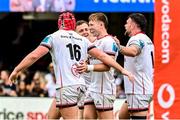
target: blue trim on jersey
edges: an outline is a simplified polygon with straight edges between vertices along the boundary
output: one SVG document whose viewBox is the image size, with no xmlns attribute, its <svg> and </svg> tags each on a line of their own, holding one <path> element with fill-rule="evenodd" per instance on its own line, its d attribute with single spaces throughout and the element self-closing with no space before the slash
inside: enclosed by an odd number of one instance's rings
<svg viewBox="0 0 180 120">
<path fill-rule="evenodd" d="M 116 43 L 113 43 L 112 49 L 115 53 L 116 52 L 118 51 L 118 47 L 117 47 Z"/>
<path fill-rule="evenodd" d="M 145 46 L 144 41 L 140 40 L 139 41 L 139 42 L 141 49 Z"/>
<path fill-rule="evenodd" d="M 129 45 L 129 46 L 133 45 L 137 45 L 140 49 L 144 49 L 143 48 L 145 45 L 144 41 L 140 40 L 135 40 L 131 41 L 131 43 Z M 135 41 L 137 42 L 132 42 L 134 41 Z"/>
<path fill-rule="evenodd" d="M 42 42 L 47 43 L 48 43 L 51 38 L 50 34 L 49 36 L 46 36 L 42 41 Z"/>
</svg>

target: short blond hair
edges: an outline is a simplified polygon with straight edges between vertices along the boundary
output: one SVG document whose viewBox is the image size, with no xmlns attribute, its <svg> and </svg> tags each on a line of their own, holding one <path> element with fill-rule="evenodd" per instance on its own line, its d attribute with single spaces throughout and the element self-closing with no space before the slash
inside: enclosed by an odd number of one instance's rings
<svg viewBox="0 0 180 120">
<path fill-rule="evenodd" d="M 89 16 L 89 21 L 95 21 L 93 20 L 102 21 L 103 22 L 106 29 L 108 29 L 108 20 L 107 16 L 103 13 L 94 13 Z"/>
</svg>

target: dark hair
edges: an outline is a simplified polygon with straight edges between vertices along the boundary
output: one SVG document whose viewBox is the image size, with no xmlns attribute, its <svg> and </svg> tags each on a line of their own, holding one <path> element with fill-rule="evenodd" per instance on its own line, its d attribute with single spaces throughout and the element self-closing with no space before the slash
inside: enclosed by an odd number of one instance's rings
<svg viewBox="0 0 180 120">
<path fill-rule="evenodd" d="M 131 14 L 127 17 L 130 18 L 137 24 L 140 29 L 144 32 L 146 31 L 147 21 L 144 15 L 139 13 L 135 13 Z"/>
<path fill-rule="evenodd" d="M 76 26 L 78 26 L 84 24 L 84 23 L 88 25 L 88 22 L 84 20 L 80 20 L 76 22 Z"/>
<path fill-rule="evenodd" d="M 10 71 L 8 70 L 1 70 L 0 72 L 4 71 L 2 72 L 4 72 L 9 76 L 10 75 Z"/>
<path fill-rule="evenodd" d="M 89 18 L 89 22 L 91 20 L 95 20 L 102 21 L 103 22 L 106 29 L 108 29 L 108 20 L 107 16 L 103 13 L 94 13 L 90 15 Z"/>
</svg>

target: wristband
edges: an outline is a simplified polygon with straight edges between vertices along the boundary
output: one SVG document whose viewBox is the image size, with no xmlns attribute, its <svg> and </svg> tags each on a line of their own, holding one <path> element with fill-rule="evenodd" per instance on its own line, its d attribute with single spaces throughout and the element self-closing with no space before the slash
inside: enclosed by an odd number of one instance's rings
<svg viewBox="0 0 180 120">
<path fill-rule="evenodd" d="M 87 71 L 93 71 L 94 69 L 94 65 L 87 65 Z"/>
</svg>

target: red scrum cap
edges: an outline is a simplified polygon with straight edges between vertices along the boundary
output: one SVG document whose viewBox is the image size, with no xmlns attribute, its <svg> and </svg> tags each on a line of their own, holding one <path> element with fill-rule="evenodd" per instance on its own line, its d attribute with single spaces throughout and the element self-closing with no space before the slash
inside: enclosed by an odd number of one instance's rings
<svg viewBox="0 0 180 120">
<path fill-rule="evenodd" d="M 76 20 L 73 14 L 69 12 L 63 12 L 63 13 L 59 15 L 58 23 L 58 27 L 59 29 L 68 30 L 75 30 L 76 24 Z"/>
</svg>

